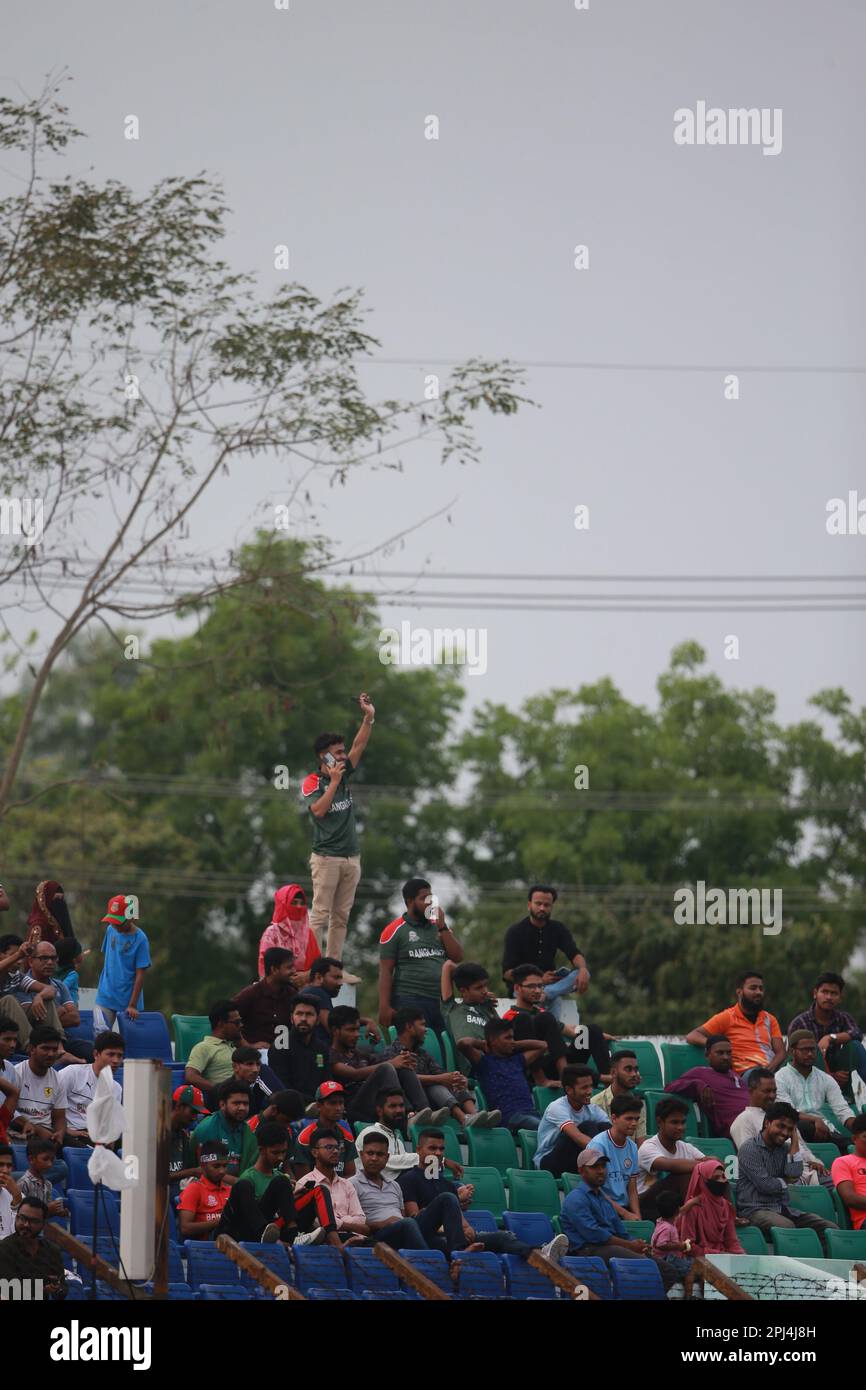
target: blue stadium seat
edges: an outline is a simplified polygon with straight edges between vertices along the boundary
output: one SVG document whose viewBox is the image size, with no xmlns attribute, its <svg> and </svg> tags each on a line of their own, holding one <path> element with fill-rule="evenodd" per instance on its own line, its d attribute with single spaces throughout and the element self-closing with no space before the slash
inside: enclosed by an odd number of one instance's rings
<svg viewBox="0 0 866 1390">
<path fill-rule="evenodd" d="M 663 1283 L 656 1263 L 650 1259 L 621 1259 L 614 1256 L 609 1262 L 609 1266 L 614 1298 L 618 1300 L 663 1301 L 665 1297 Z"/>
<path fill-rule="evenodd" d="M 515 1298 L 523 1299 L 531 1297 L 539 1299 L 553 1299 L 558 1297 L 557 1287 L 543 1274 L 517 1255 L 502 1255 L 501 1259 L 505 1270 L 506 1284 L 509 1295 Z"/>
<path fill-rule="evenodd" d="M 599 1257 L 588 1257 L 566 1256 L 563 1260 L 563 1267 L 579 1281 L 584 1284 L 601 1299 L 611 1300 L 612 1296 L 610 1277 L 604 1260 Z"/>
<path fill-rule="evenodd" d="M 28 1163 L 25 1143 L 15 1142 L 11 1144 L 13 1151 L 13 1158 L 14 1170 L 16 1173 L 26 1169 Z"/>
<path fill-rule="evenodd" d="M 89 1159 L 94 1150 L 90 1147 L 84 1148 L 63 1147 L 62 1156 L 69 1169 L 67 1185 L 69 1189 L 82 1190 L 92 1190 L 93 1186 L 87 1167 Z"/>
<path fill-rule="evenodd" d="M 355 1292 L 346 1287 L 312 1286 L 306 1290 L 306 1298 L 315 1301 L 357 1301 L 359 1297 Z"/>
<path fill-rule="evenodd" d="M 330 1246 L 320 1248 L 307 1246 L 293 1249 L 293 1253 L 298 1289 L 305 1294 L 309 1289 L 323 1287 L 338 1289 L 348 1288 L 344 1263 L 339 1251 Z"/>
<path fill-rule="evenodd" d="M 412 1301 L 409 1293 L 404 1290 L 392 1290 L 365 1291 L 360 1294 L 361 1301 Z"/>
<path fill-rule="evenodd" d="M 123 1013 L 118 1013 L 115 1025 L 124 1040 L 125 1048 L 125 1060 L 136 1059 L 158 1059 L 170 1064 L 173 1060 L 170 1035 L 166 1021 L 161 1013 L 145 1012 L 140 1014 L 136 1020 L 131 1020 Z"/>
<path fill-rule="evenodd" d="M 268 1243 L 241 1242 L 241 1248 L 247 1251 L 264 1265 L 284 1283 L 294 1285 L 294 1271 L 288 1251 L 282 1242 Z M 241 1268 L 239 1277 L 244 1285 L 255 1290 L 261 1287 L 251 1275 Z"/>
<path fill-rule="evenodd" d="M 94 1036 L 93 1010 L 79 1009 L 80 1023 L 74 1026 L 64 1024 L 64 1031 L 69 1039 L 80 1041 L 92 1041 Z"/>
<path fill-rule="evenodd" d="M 448 1263 L 444 1254 L 438 1250 L 415 1250 L 401 1249 L 398 1253 L 411 1265 L 444 1292 L 450 1295 L 454 1294 L 454 1286 L 450 1279 Z"/>
<path fill-rule="evenodd" d="M 209 1283 L 199 1284 L 198 1293 L 201 1300 L 206 1301 L 228 1300 L 235 1301 L 249 1301 L 251 1297 L 250 1290 L 241 1285 L 239 1281 L 233 1284 L 213 1284 Z"/>
<path fill-rule="evenodd" d="M 90 1301 L 90 1284 L 67 1279 L 67 1293 L 66 1302 L 75 1301 Z"/>
<path fill-rule="evenodd" d="M 496 1233 L 500 1229 L 495 1215 L 491 1211 L 481 1208 L 469 1208 L 466 1212 L 467 1219 L 477 1233 Z"/>
<path fill-rule="evenodd" d="M 505 1296 L 504 1273 L 499 1257 L 491 1252 L 482 1252 L 461 1253 L 455 1257 L 459 1262 L 458 1291 L 460 1298 L 489 1299 L 497 1299 Z"/>
<path fill-rule="evenodd" d="M 111 1285 L 97 1280 L 96 1291 L 96 1297 L 97 1301 L 114 1301 L 127 1303 L 125 1296 L 116 1290 Z"/>
<path fill-rule="evenodd" d="M 97 1196 L 96 1191 L 92 1188 L 88 1190 L 80 1190 L 71 1189 L 67 1191 L 66 1200 L 71 1216 L 71 1233 L 86 1241 L 92 1239 L 94 1216 L 94 1200 Z M 120 1194 L 103 1187 L 98 1194 L 97 1211 L 97 1235 L 110 1233 L 119 1238 L 120 1226 Z"/>
<path fill-rule="evenodd" d="M 194 1290 L 186 1283 L 182 1281 L 170 1281 L 168 1285 L 168 1299 L 171 1301 L 190 1301 L 194 1300 L 196 1295 Z M 153 1283 L 149 1281 L 143 1287 L 145 1291 L 151 1294 L 153 1293 Z"/>
<path fill-rule="evenodd" d="M 503 1218 L 505 1229 L 511 1231 L 517 1238 L 534 1247 L 540 1246 L 550 1241 L 554 1234 L 550 1219 L 542 1213 L 529 1213 L 505 1211 Z"/>
<path fill-rule="evenodd" d="M 184 1246 L 187 1262 L 188 1282 L 193 1289 L 197 1289 L 204 1283 L 219 1285 L 231 1283 L 240 1283 L 238 1267 L 225 1255 L 216 1248 L 212 1241 L 187 1240 Z"/>
<path fill-rule="evenodd" d="M 366 1292 L 397 1291 L 400 1287 L 397 1275 L 377 1257 L 373 1249 L 348 1247 L 345 1252 L 348 1269 L 349 1285 L 356 1293 Z"/>
</svg>

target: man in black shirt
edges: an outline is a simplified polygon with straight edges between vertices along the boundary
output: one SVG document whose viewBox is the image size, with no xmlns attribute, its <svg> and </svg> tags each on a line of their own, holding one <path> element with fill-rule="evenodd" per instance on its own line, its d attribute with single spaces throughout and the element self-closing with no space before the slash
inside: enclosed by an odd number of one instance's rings
<svg viewBox="0 0 866 1390">
<path fill-rule="evenodd" d="M 35 1197 L 23 1196 L 16 1214 L 15 1233 L 0 1242 L 0 1279 L 43 1280 L 43 1297 L 55 1300 L 66 1298 L 67 1287 L 63 1260 L 59 1249 L 45 1240 L 43 1234 L 49 1211 L 44 1202 Z"/>
<path fill-rule="evenodd" d="M 513 1023 L 515 1041 L 538 1038 L 546 1043 L 546 1051 L 531 1067 L 532 1080 L 535 1085 L 547 1085 L 549 1078 L 557 1079 L 566 1064 L 567 1044 L 553 1014 L 541 1006 L 544 986 L 541 968 L 528 963 L 516 966 L 512 973 L 515 999 L 514 1005 L 502 1016 Z"/>
<path fill-rule="evenodd" d="M 269 1064 L 285 1088 L 295 1090 L 301 1094 L 305 1105 L 312 1105 L 317 1088 L 322 1082 L 332 1078 L 328 1063 L 330 1041 L 317 1026 L 318 1010 L 316 1001 L 305 997 L 302 992 L 293 1000 L 290 1026 L 285 1037 L 279 1036 L 269 1050 Z"/>
<path fill-rule="evenodd" d="M 551 918 L 551 914 L 558 895 L 555 889 L 549 886 L 536 884 L 531 886 L 528 897 L 528 916 L 509 927 L 505 935 L 503 958 L 503 975 L 511 990 L 514 968 L 526 964 L 535 964 L 541 968 L 544 986 L 549 991 L 545 1001 L 551 1005 L 559 996 L 575 989 L 582 995 L 588 987 L 590 976 L 585 959 L 564 923 Z M 553 966 L 558 952 L 562 952 L 574 969 L 563 978 L 558 978 Z"/>
</svg>

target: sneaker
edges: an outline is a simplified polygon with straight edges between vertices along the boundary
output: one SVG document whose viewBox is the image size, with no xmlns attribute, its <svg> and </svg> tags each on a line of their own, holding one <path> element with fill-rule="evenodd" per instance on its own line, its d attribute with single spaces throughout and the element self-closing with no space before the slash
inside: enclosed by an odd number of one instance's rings
<svg viewBox="0 0 866 1390">
<path fill-rule="evenodd" d="M 490 1128 L 499 1127 L 502 1121 L 502 1115 L 500 1110 L 492 1110 L 481 1113 L 485 1114 L 484 1127 Z"/>
<path fill-rule="evenodd" d="M 684 1286 L 682 1282 L 678 1282 L 667 1291 L 666 1298 L 671 1301 L 680 1301 L 684 1299 L 685 1295 Z"/>
<path fill-rule="evenodd" d="M 464 1129 L 476 1126 L 484 1127 L 488 1111 L 479 1111 L 477 1112 L 467 1113 L 463 1125 Z"/>
<path fill-rule="evenodd" d="M 314 1245 L 320 1243 L 324 1238 L 326 1234 L 324 1228 L 318 1226 L 315 1230 L 298 1234 L 293 1243 L 296 1246 Z"/>
<path fill-rule="evenodd" d="M 564 1233 L 555 1236 L 552 1240 L 541 1247 L 540 1253 L 553 1264 L 562 1267 L 562 1259 L 567 1254 L 569 1246 L 569 1239 Z"/>
<path fill-rule="evenodd" d="M 278 1242 L 281 1237 L 281 1233 L 280 1229 L 276 1224 L 272 1222 L 265 1227 L 260 1237 L 260 1242 L 269 1244 Z"/>
<path fill-rule="evenodd" d="M 433 1120 L 433 1112 L 428 1106 L 412 1115 L 410 1121 L 413 1125 L 422 1126 L 428 1126 L 432 1124 Z"/>
<path fill-rule="evenodd" d="M 450 1117 L 450 1110 L 447 1106 L 431 1112 L 430 1120 L 425 1122 L 438 1127 L 444 1124 Z"/>
</svg>

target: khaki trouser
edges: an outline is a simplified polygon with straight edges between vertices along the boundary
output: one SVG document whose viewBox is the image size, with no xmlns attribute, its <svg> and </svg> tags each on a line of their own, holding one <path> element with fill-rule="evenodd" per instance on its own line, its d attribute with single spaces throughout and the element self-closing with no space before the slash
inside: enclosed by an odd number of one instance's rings
<svg viewBox="0 0 866 1390">
<path fill-rule="evenodd" d="M 313 899 L 310 917 L 310 926 L 319 947 L 328 956 L 341 959 L 347 932 L 347 925 L 361 871 L 360 856 L 343 857 L 323 856 L 313 852 L 310 857 L 313 891 Z M 326 945 L 323 947 L 323 938 L 327 930 Z"/>
<path fill-rule="evenodd" d="M 24 1052 L 29 1044 L 31 1029 L 37 1024 L 37 1020 L 31 1018 L 29 1008 L 25 1010 L 11 994 L 0 997 L 0 1017 L 17 1023 L 19 1031 L 19 1050 Z M 61 1025 L 56 1005 L 53 1001 L 47 1001 L 45 1015 L 41 1022 L 56 1029 L 65 1037 L 65 1032 Z"/>
</svg>

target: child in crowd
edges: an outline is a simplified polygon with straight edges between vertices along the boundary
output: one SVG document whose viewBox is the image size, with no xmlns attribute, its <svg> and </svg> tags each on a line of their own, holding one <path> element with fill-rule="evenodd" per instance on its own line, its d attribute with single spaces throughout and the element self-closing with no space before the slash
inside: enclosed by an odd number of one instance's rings
<svg viewBox="0 0 866 1390">
<path fill-rule="evenodd" d="M 670 1190 L 659 1193 L 656 1204 L 658 1215 L 651 1240 L 651 1249 L 665 1259 L 666 1263 L 680 1275 L 685 1284 L 686 1296 L 690 1296 L 695 1279 L 693 1268 L 694 1261 L 689 1252 L 689 1242 L 682 1239 L 675 1223 L 677 1216 L 685 1213 L 699 1204 L 701 1199 L 696 1196 L 681 1204 L 678 1195 Z"/>
<path fill-rule="evenodd" d="M 85 950 L 77 940 L 70 938 L 64 938 L 56 944 L 57 960 L 57 967 L 55 978 L 65 985 L 69 991 L 73 1003 L 78 1007 L 79 1001 L 79 972 L 85 955 L 89 954 L 89 950 Z"/>
<path fill-rule="evenodd" d="M 104 962 L 98 985 L 94 1011 L 94 1032 L 111 1031 L 119 1012 L 124 1012 L 132 1020 L 137 1018 L 139 1010 L 144 1005 L 143 992 L 144 973 L 151 963 L 148 938 L 138 926 L 135 918 L 126 915 L 131 905 L 125 895 L 116 895 L 109 901 L 106 915 L 101 919 L 107 928 L 102 947 Z"/>
<path fill-rule="evenodd" d="M 68 1215 L 68 1211 L 62 1198 L 55 1198 L 52 1184 L 47 1175 L 54 1165 L 58 1148 L 52 1140 L 43 1138 L 29 1138 L 26 1147 L 28 1167 L 18 1181 L 18 1186 L 22 1197 L 35 1197 L 45 1203 L 51 1216 Z"/>
</svg>

